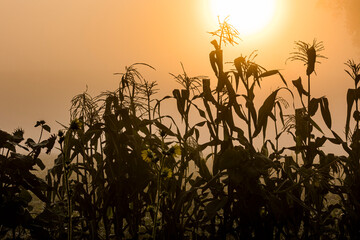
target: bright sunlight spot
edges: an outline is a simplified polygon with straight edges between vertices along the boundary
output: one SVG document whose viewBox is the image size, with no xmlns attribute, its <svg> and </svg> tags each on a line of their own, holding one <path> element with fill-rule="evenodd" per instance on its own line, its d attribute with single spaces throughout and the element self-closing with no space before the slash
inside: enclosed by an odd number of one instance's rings
<svg viewBox="0 0 360 240">
<path fill-rule="evenodd" d="M 272 20 L 274 16 L 276 5 L 276 0 L 211 0 L 211 6 L 213 14 L 215 18 L 219 17 L 221 21 L 225 18 L 229 16 L 229 23 L 233 25 L 240 33 L 240 37 L 245 36 L 252 35 L 259 32 L 269 25 Z"/>
</svg>

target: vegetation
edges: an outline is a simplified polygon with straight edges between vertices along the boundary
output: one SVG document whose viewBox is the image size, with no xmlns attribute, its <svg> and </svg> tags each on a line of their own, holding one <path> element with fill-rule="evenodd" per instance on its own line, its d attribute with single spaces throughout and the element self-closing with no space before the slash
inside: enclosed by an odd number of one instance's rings
<svg viewBox="0 0 360 240">
<path fill-rule="evenodd" d="M 360 65 L 351 60 L 346 63 L 346 71 L 355 82 L 354 89 L 349 89 L 347 96 L 347 115 L 344 140 L 333 130 L 328 98 L 316 98 L 310 90 L 311 76 L 315 71 L 324 44 L 315 41 L 311 44 L 300 41 L 295 44 L 296 51 L 289 58 L 305 62 L 308 87 L 304 89 L 301 77 L 291 82 L 297 90 L 296 97 L 287 86 L 287 82 L 278 70 L 268 70 L 255 62 L 256 52 L 234 59 L 232 70 L 225 70 L 222 44 L 234 44 L 239 35 L 225 20 L 218 30 L 210 33 L 216 38 L 210 43 L 215 47 L 208 57 L 217 80 L 216 89 L 211 88 L 210 79 L 188 76 L 184 69 L 182 74 L 172 75 L 181 87 L 162 99 L 155 99 L 157 83 L 146 80 L 138 71 L 138 67 L 153 68 L 143 63 L 133 64 L 120 74 L 119 88 L 112 92 L 106 92 L 94 98 L 85 91 L 72 99 L 71 123 L 56 134 L 43 141 L 43 131 L 51 133 L 51 128 L 43 121 L 38 121 L 35 126 L 40 128 L 40 136 L 37 142 L 29 138 L 23 143 L 24 130 L 18 129 L 11 134 L 0 130 L 0 237 L 11 239 L 239 239 L 360 239 L 360 139 L 358 102 L 360 98 Z M 274 76 L 284 85 L 267 96 L 261 106 L 256 106 L 255 98 L 264 78 Z M 34 174 L 35 168 L 45 169 L 39 156 L 42 151 L 49 153 L 55 146 L 61 151 L 44 180 Z M 325 142 L 342 146 L 347 155 L 341 156 L 325 153 L 321 149 Z M 161 107 L 165 104 L 175 104 L 180 117 L 163 114 Z M 34 197 L 45 204 L 39 213 L 34 213 L 30 203 Z M 290 107 L 297 96 L 302 104 L 301 108 Z M 318 112 L 323 123 L 318 125 L 313 118 Z M 331 135 L 327 137 L 321 129 L 323 124 Z M 280 143 L 282 138 L 288 138 L 286 146 Z"/>
</svg>

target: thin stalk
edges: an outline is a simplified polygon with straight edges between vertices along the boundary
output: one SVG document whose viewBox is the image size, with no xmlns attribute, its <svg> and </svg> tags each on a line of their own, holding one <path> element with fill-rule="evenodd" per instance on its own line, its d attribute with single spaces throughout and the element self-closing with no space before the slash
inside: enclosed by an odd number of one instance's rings
<svg viewBox="0 0 360 240">
<path fill-rule="evenodd" d="M 310 81 L 310 75 L 308 75 L 308 105 L 307 103 L 308 111 L 308 119 L 307 124 L 308 124 L 307 128 L 308 126 L 308 131 L 307 144 L 309 147 L 311 134 L 310 126 L 311 128 L 310 123 L 310 117 L 309 108 L 310 104 L 311 92 L 310 86 L 311 88 Z"/>
<path fill-rule="evenodd" d="M 215 174 L 218 172 L 214 172 L 214 169 L 217 168 L 217 158 L 218 144 L 215 144 L 214 155 L 214 159 L 213 174 Z M 215 125 L 216 136 L 216 140 L 219 140 L 219 122 L 214 121 L 216 122 Z M 220 94 L 218 91 L 217 96 L 217 102 L 219 106 L 220 104 Z M 216 108 L 216 120 L 218 119 L 219 115 L 219 110 L 220 109 Z"/>
<path fill-rule="evenodd" d="M 182 154 L 181 155 L 181 166 L 180 185 L 180 189 L 183 189 L 183 191 L 186 191 L 187 178 L 187 174 L 188 168 L 187 163 L 185 163 L 186 158 L 185 160 L 186 153 Z M 184 118 L 185 122 L 185 134 L 188 132 L 189 128 L 189 110 L 191 105 L 188 102 L 186 109 Z M 183 226 L 185 216 L 183 214 L 181 217 L 181 223 Z M 184 147 L 186 144 L 187 138 L 184 138 Z M 182 179 L 184 179 L 184 185 L 182 188 Z M 185 208 L 184 204 L 182 207 L 183 211 Z M 181 139 L 179 143 L 181 147 Z M 185 151 L 187 150 L 185 149 L 184 149 Z M 190 93 L 189 89 L 188 90 Z"/>
<path fill-rule="evenodd" d="M 64 173 L 63 178 L 63 184 L 65 185 L 65 189 L 67 196 L 67 201 L 68 219 L 68 240 L 72 240 L 72 210 L 70 194 L 69 187 L 68 175 L 66 159 L 66 155 L 63 148 L 62 144 L 60 144 L 61 151 L 63 156 L 63 169 Z M 68 138 L 71 136 L 69 135 L 66 137 Z M 64 140 L 67 141 L 68 141 L 68 139 Z"/>
<path fill-rule="evenodd" d="M 79 166 L 79 157 L 80 156 L 76 155 L 76 165 Z M 81 181 L 80 180 L 79 173 L 76 174 L 77 182 Z"/>
<path fill-rule="evenodd" d="M 307 168 L 312 167 L 309 165 L 311 157 L 310 152 L 311 132 L 310 127 L 311 127 L 310 122 L 310 115 L 309 111 L 310 101 L 311 96 L 310 74 L 308 76 L 308 98 L 307 109 L 308 107 L 307 116 L 307 145 L 306 156 L 305 156 L 307 161 L 306 165 Z M 310 225 L 310 213 L 309 211 L 305 209 L 304 216 L 304 230 L 302 236 L 306 238 L 308 238 Z M 305 197 L 304 201 L 305 205 L 306 205 L 310 204 L 308 194 L 309 196 L 309 191 L 305 186 Z"/>
<path fill-rule="evenodd" d="M 155 213 L 153 223 L 152 238 L 155 240 L 156 238 L 156 230 L 157 220 L 160 204 L 160 199 L 161 183 L 161 172 L 158 175 L 157 184 L 158 184 L 156 196 L 157 200 L 156 210 Z M 161 167 L 160 166 L 160 171 L 161 171 Z"/>
<path fill-rule="evenodd" d="M 128 89 L 130 101 L 130 108 L 132 112 L 133 115 L 136 116 L 136 110 L 134 101 L 135 95 L 135 86 L 136 88 L 134 81 L 132 84 L 132 88 L 131 91 L 129 86 L 128 85 Z"/>
<path fill-rule="evenodd" d="M 277 137 L 278 135 L 278 130 L 276 118 L 276 104 L 274 107 L 274 114 L 275 118 L 274 122 L 275 128 L 275 144 L 276 142 L 275 151 L 276 149 L 275 159 L 278 160 L 278 156 L 279 142 Z"/>
<path fill-rule="evenodd" d="M 164 160 L 164 156 L 162 156 L 160 160 L 160 167 L 159 172 L 157 178 L 156 198 L 155 200 L 157 199 L 156 209 L 153 221 L 152 239 L 155 240 L 156 238 L 156 230 L 157 220 L 160 206 L 160 202 L 161 184 L 161 173 L 163 165 Z M 164 138 L 162 138 L 162 149 L 164 149 Z"/>
<path fill-rule="evenodd" d="M 253 143 L 253 141 L 251 133 L 252 132 L 251 125 L 251 114 L 249 104 L 248 105 L 248 133 L 250 145 L 254 144 Z M 246 88 L 247 92 L 247 99 L 248 97 L 248 100 L 250 95 L 248 85 Z"/>
<path fill-rule="evenodd" d="M 181 178 L 185 173 L 184 180 L 184 189 L 186 192 L 186 183 L 188 166 L 185 166 L 185 158 L 186 154 L 182 154 L 181 157 L 181 159 L 183 167 Z M 186 109 L 184 118 L 185 122 L 185 135 L 189 130 L 189 110 L 191 105 L 192 104 L 188 103 Z M 185 146 L 188 137 L 185 139 L 184 140 L 184 144 Z M 188 88 L 187 90 L 190 92 L 190 91 Z M 180 146 L 181 146 L 181 141 L 180 144 L 179 142 Z M 182 186 L 182 181 L 181 184 Z M 185 148 L 184 150 L 186 150 Z"/>
<path fill-rule="evenodd" d="M 251 116 L 250 109 L 248 109 L 248 132 L 250 145 L 252 145 L 253 141 L 252 140 L 251 130 L 252 132 L 251 127 Z"/>
<path fill-rule="evenodd" d="M 43 131 L 43 126 L 41 126 L 41 130 L 38 142 L 39 144 L 42 137 Z"/>
<path fill-rule="evenodd" d="M 357 97 L 355 102 L 356 106 L 356 112 L 358 112 L 358 99 Z M 360 129 L 359 128 L 359 121 L 357 118 L 356 123 L 356 130 Z M 357 85 L 355 81 L 355 89 L 357 89 Z M 357 91 L 356 92 L 357 94 Z"/>
<path fill-rule="evenodd" d="M 88 143 L 86 143 L 86 151 L 83 150 L 83 156 L 82 161 L 83 159 L 84 172 L 84 176 L 86 180 L 85 181 L 85 188 L 87 193 L 89 193 L 88 179 L 87 174 L 86 161 L 86 157 L 84 156 L 88 156 Z M 81 117 L 83 121 L 82 128 L 81 126 L 83 132 L 85 133 L 85 129 L 86 115 L 85 108 L 86 102 L 85 93 L 83 96 L 83 104 L 81 113 L 80 118 L 81 120 Z M 82 147 L 84 147 L 83 144 Z M 78 173 L 77 174 L 78 176 Z"/>
<path fill-rule="evenodd" d="M 151 113 L 150 98 L 150 94 L 147 94 L 147 100 L 148 116 L 148 120 L 151 121 Z M 152 131 L 152 125 L 150 122 L 149 126 L 149 130 L 150 136 L 151 139 Z M 151 144 L 151 141 L 150 142 Z"/>
</svg>

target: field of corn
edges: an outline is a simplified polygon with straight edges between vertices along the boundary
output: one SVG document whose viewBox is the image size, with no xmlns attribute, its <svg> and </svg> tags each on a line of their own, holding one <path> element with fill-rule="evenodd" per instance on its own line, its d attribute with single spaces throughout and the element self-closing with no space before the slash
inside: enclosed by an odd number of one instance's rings
<svg viewBox="0 0 360 240">
<path fill-rule="evenodd" d="M 268 70 L 255 62 L 256 53 L 234 59 L 231 70 L 225 70 L 222 46 L 226 44 L 236 44 L 238 32 L 224 20 L 217 31 L 211 32 L 213 49 L 209 55 L 210 63 L 216 77 L 216 88 L 212 89 L 209 78 L 189 77 L 186 72 L 172 76 L 181 87 L 162 99 L 155 98 L 157 83 L 143 78 L 138 67 L 153 69 L 149 64 L 137 63 L 129 66 L 121 76 L 118 90 L 105 92 L 94 98 L 85 92 L 72 98 L 71 123 L 54 135 L 44 120 L 37 121 L 35 127 L 39 128 L 39 139 L 24 139 L 24 130 L 18 129 L 11 133 L 0 130 L 0 239 L 241 239 L 360 239 L 360 115 L 358 103 L 360 96 L 360 64 L 350 59 L 344 66 L 350 80 L 354 80 L 354 89 L 348 89 L 345 134 L 333 131 L 329 101 L 326 97 L 317 98 L 311 91 L 311 79 L 322 57 L 323 43 L 319 41 L 309 42 L 295 41 L 295 51 L 289 55 L 289 61 L 298 61 L 304 76 L 292 81 L 286 80 L 278 70 Z M 283 86 L 268 95 L 260 106 L 256 106 L 255 97 L 261 90 L 262 79 L 276 76 Z M 40 157 L 45 153 L 50 153 L 55 147 L 61 151 L 44 177 L 39 177 L 34 170 L 46 168 Z M 320 148 L 325 144 L 340 145 L 346 154 L 341 156 L 324 152 Z M 163 109 L 171 106 L 178 110 L 177 116 L 165 115 Z M 300 108 L 293 107 L 295 98 L 302 103 Z M 297 91 L 292 92 L 287 85 L 293 85 Z M 325 135 L 321 125 L 331 135 Z"/>
</svg>

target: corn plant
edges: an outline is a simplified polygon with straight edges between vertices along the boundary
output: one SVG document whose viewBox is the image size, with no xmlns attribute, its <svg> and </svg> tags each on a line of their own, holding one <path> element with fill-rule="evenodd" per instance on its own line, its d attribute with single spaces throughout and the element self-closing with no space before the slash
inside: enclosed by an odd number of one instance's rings
<svg viewBox="0 0 360 240">
<path fill-rule="evenodd" d="M 154 97 L 157 92 L 157 83 L 144 78 L 138 67 L 142 66 L 153 69 L 149 64 L 136 63 L 126 67 L 124 73 L 114 73 L 120 76 L 119 88 L 93 97 L 86 91 L 75 96 L 71 101 L 70 125 L 62 125 L 63 130 L 59 131 L 57 144 L 55 134 L 42 141 L 51 129 L 43 120 L 34 125 L 40 129 L 39 139 L 35 141 L 30 138 L 23 143 L 24 132 L 19 128 L 10 134 L 0 130 L 0 234 L 1 238 L 64 239 L 317 239 L 359 239 L 360 198 L 358 193 L 360 176 L 359 114 L 358 101 L 360 96 L 358 87 L 360 65 L 351 60 L 347 61 L 345 71 L 356 84 L 348 91 L 344 141 L 333 129 L 328 98 L 315 96 L 310 90 L 318 60 L 325 57 L 319 54 L 324 48 L 322 42 L 305 43 L 301 41 L 295 42 L 295 52 L 291 53 L 290 60 L 298 60 L 306 64 L 307 87 L 303 86 L 301 77 L 292 81 L 300 100 L 301 108 L 295 108 L 293 93 L 279 70 L 268 70 L 256 62 L 257 51 L 241 55 L 228 65 L 225 64 L 224 44 L 238 44 L 239 34 L 225 18 L 216 31 L 209 33 L 214 37 L 209 58 L 215 77 L 215 84 L 211 83 L 210 77 L 191 77 L 182 65 L 182 73 L 169 76 L 181 86 L 159 99 Z M 39 156 L 44 149 L 48 154 L 56 143 L 60 152 L 44 181 L 33 174 L 34 168 L 45 168 Z M 267 95 L 258 107 L 257 97 L 263 93 L 262 84 L 270 76 L 277 77 L 283 85 Z M 347 155 L 339 156 L 321 151 L 325 143 L 341 145 Z M 45 207 L 40 213 L 32 213 L 32 196 L 38 197 Z M 177 116 L 167 115 L 163 104 L 177 108 Z M 319 111 L 324 124 L 319 125 L 313 119 Z M 325 136 L 322 125 L 333 135 Z M 25 154 L 16 152 L 20 147 Z M 282 141 L 288 135 L 288 141 Z"/>
</svg>

